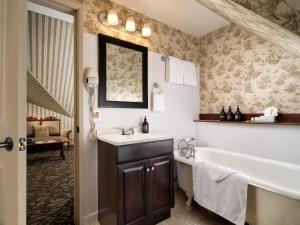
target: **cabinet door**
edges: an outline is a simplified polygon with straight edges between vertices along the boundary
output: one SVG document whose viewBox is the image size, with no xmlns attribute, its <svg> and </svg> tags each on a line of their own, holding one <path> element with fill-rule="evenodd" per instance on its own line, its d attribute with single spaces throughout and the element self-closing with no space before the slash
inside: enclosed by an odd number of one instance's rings
<svg viewBox="0 0 300 225">
<path fill-rule="evenodd" d="M 149 160 L 149 167 L 151 171 L 149 199 L 150 215 L 151 213 L 152 220 L 156 221 L 155 216 L 158 219 L 169 213 L 169 211 L 173 204 L 174 195 L 173 188 L 173 155 L 164 156 L 155 158 Z"/>
<path fill-rule="evenodd" d="M 118 221 L 118 225 L 146 225 L 148 206 L 147 208 L 148 188 L 148 184 L 147 186 L 149 176 L 147 176 L 148 160 L 143 160 L 145 161 L 141 161 L 124 164 L 118 166 Z"/>
</svg>

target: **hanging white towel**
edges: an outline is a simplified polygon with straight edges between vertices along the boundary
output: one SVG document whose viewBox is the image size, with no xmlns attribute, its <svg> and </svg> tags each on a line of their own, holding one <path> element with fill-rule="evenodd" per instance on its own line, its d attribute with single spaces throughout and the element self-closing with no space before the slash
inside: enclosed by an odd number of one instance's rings
<svg viewBox="0 0 300 225">
<path fill-rule="evenodd" d="M 201 161 L 195 161 L 193 165 L 193 180 L 194 198 L 197 203 L 202 206 L 212 211 L 225 218 L 233 223 L 237 225 L 244 225 L 246 216 L 247 196 L 248 181 L 247 177 L 242 174 L 230 169 L 212 164 L 207 162 Z"/>
<path fill-rule="evenodd" d="M 178 59 L 174 57 L 169 56 L 167 60 L 166 67 L 166 76 L 167 82 L 172 83 L 179 84 L 183 84 L 183 79 L 182 64 L 182 60 Z"/>
<path fill-rule="evenodd" d="M 228 168 L 220 166 L 206 162 L 203 163 L 204 168 L 207 172 L 212 180 L 218 183 L 224 180 L 230 176 L 234 174 L 238 173 L 238 171 Z"/>
<path fill-rule="evenodd" d="M 163 112 L 165 108 L 164 105 L 164 97 L 163 93 L 152 93 L 152 110 L 155 112 Z"/>
<path fill-rule="evenodd" d="M 191 62 L 185 61 L 183 61 L 182 66 L 183 75 L 184 83 L 185 85 L 196 86 L 197 86 L 197 68 L 195 64 Z"/>
</svg>

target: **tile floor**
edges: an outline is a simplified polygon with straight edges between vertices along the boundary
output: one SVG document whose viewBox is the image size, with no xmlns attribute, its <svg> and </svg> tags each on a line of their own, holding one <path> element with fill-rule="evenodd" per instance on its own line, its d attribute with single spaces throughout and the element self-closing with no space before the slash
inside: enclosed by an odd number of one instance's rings
<svg viewBox="0 0 300 225">
<path fill-rule="evenodd" d="M 193 209 L 186 209 L 185 207 L 185 203 L 186 199 L 184 193 L 180 191 L 179 191 L 175 193 L 175 206 L 172 210 L 170 218 L 156 225 L 234 225 L 221 217 L 197 205 L 197 204 L 193 202 Z M 99 223 L 92 223 L 94 224 L 89 224 L 92 225 L 99 225 Z"/>
<path fill-rule="evenodd" d="M 185 203 L 186 199 L 183 192 L 179 191 L 175 193 L 175 206 L 172 210 L 170 218 L 158 224 L 159 225 L 234 225 L 221 217 L 197 205 L 197 204 L 193 202 L 193 209 L 189 209 L 185 208 Z"/>
</svg>

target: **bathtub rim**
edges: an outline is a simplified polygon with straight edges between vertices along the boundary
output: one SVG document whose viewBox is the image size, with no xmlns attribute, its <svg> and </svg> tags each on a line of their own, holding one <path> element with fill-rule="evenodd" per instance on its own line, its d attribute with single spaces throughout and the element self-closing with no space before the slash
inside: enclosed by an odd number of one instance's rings
<svg viewBox="0 0 300 225">
<path fill-rule="evenodd" d="M 298 200 L 300 200 L 300 193 L 299 191 L 295 191 L 291 189 L 276 185 L 272 183 L 253 178 L 245 174 L 247 176 L 250 185 L 266 190 L 286 197 Z M 267 162 L 278 166 L 282 166 L 287 167 L 291 169 L 295 169 L 299 171 L 300 174 L 300 165 L 273 160 L 245 154 L 237 153 L 219 149 L 206 147 L 196 147 L 196 149 L 203 149 L 212 151 L 219 152 L 231 155 L 237 155 L 241 157 L 254 159 Z M 180 156 L 179 151 L 177 148 L 175 151 L 174 149 L 174 158 L 175 160 L 189 165 L 192 166 L 194 161 L 193 159 L 187 159 Z"/>
</svg>

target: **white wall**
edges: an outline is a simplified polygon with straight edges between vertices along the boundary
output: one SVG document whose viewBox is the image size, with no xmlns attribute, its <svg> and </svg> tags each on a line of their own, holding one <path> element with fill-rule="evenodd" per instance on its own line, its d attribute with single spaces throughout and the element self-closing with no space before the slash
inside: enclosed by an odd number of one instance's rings
<svg viewBox="0 0 300 225">
<path fill-rule="evenodd" d="M 100 108 L 101 120 L 95 125 L 99 129 L 105 129 L 117 127 L 126 127 L 139 126 L 145 114 L 148 118 L 150 126 L 150 131 L 170 134 L 174 135 L 176 140 L 185 137 L 195 136 L 196 129 L 196 125 L 192 120 L 198 118 L 199 108 L 198 100 L 199 102 L 198 87 L 193 87 L 170 84 L 165 84 L 165 63 L 161 61 L 161 55 L 149 52 L 149 91 L 154 81 L 160 83 L 163 88 L 165 96 L 165 112 L 158 113 L 145 109 L 116 109 Z M 87 224 L 96 220 L 97 216 L 97 145 L 88 141 L 89 120 L 88 103 L 88 96 L 85 90 L 83 94 L 84 120 L 84 126 L 82 129 L 84 136 L 84 140 L 82 152 L 81 172 L 83 179 L 82 190 L 81 191 L 83 224 Z M 98 70 L 98 40 L 97 36 L 88 33 L 84 33 L 84 67 L 92 67 Z M 149 93 L 149 107 L 150 103 L 150 91 Z"/>
<path fill-rule="evenodd" d="M 161 55 L 154 53 L 149 53 L 149 87 L 153 82 L 157 82 L 162 85 L 165 95 L 165 106 L 166 110 L 162 113 L 152 112 L 146 109 L 100 109 L 101 113 L 101 121 L 97 123 L 97 129 L 104 129 L 118 127 L 124 127 L 139 126 L 144 115 L 147 115 L 150 125 L 150 130 L 155 132 L 168 133 L 175 135 L 177 141 L 180 137 L 192 136 L 196 136 L 199 145 L 204 146 L 220 148 L 225 150 L 243 153 L 292 163 L 300 164 L 300 153 L 299 149 L 300 137 L 300 127 L 284 126 L 251 126 L 232 124 L 194 123 L 192 120 L 198 118 L 199 108 L 199 102 L 198 88 L 170 84 L 164 83 L 164 73 L 165 69 L 164 62 L 161 61 Z M 82 201 L 83 225 L 97 220 L 97 145 L 88 141 L 89 118 L 88 105 L 88 96 L 85 90 L 83 96 L 84 118 L 84 127 L 81 129 L 85 137 L 81 163 L 82 185 L 81 196 Z M 92 67 L 98 69 L 98 41 L 97 36 L 88 33 L 84 33 L 84 67 Z M 149 92 L 149 103 L 151 102 Z"/>
<path fill-rule="evenodd" d="M 97 220 L 98 197 L 97 190 L 97 184 L 98 186 L 97 177 L 97 146 L 96 142 L 91 142 L 88 140 L 89 124 L 88 94 L 84 88 L 83 93 L 83 127 L 80 129 L 84 136 L 83 141 L 83 147 L 81 150 L 80 172 L 81 180 L 80 198 L 81 200 L 81 219 L 80 224 L 89 224 Z M 83 67 L 91 67 L 98 68 L 97 36 L 91 35 L 84 32 L 83 39 Z"/>
<path fill-rule="evenodd" d="M 123 127 L 128 128 L 133 126 L 140 127 L 145 114 L 148 119 L 150 127 L 150 132 L 154 132 L 172 134 L 175 138 L 175 143 L 179 139 L 185 137 L 194 137 L 196 126 L 192 119 L 197 119 L 199 114 L 199 103 L 198 87 L 179 85 L 167 83 L 165 81 L 165 63 L 161 59 L 162 55 L 157 53 L 149 52 L 148 61 L 149 95 L 149 109 L 131 109 L 121 108 L 117 109 L 111 108 L 100 108 L 101 116 L 101 121 L 97 123 L 97 129 L 107 129 L 117 127 Z M 151 112 L 151 87 L 154 82 L 159 83 L 162 87 L 165 99 L 165 112 Z"/>
<path fill-rule="evenodd" d="M 197 141 L 200 146 L 220 148 L 225 150 L 242 153 L 291 163 L 300 164 L 300 126 L 286 126 L 264 125 L 249 125 L 206 123 L 197 123 Z"/>
<path fill-rule="evenodd" d="M 199 87 L 186 86 L 182 85 L 178 85 L 165 82 L 165 63 L 161 59 L 162 55 L 154 53 L 150 53 L 149 62 L 149 74 L 152 78 L 151 86 L 155 82 L 159 83 L 162 87 L 164 93 L 165 101 L 165 112 L 152 112 L 151 114 L 152 120 L 150 126 L 152 126 L 153 131 L 156 132 L 171 134 L 175 136 L 175 148 L 176 148 L 178 140 L 184 137 L 195 137 L 195 133 L 196 125 L 193 121 L 193 119 L 197 119 L 199 114 Z"/>
</svg>

